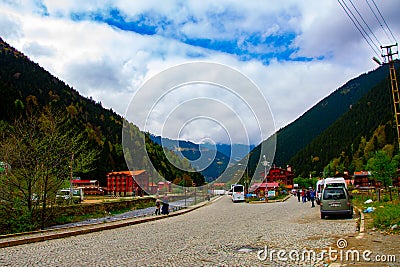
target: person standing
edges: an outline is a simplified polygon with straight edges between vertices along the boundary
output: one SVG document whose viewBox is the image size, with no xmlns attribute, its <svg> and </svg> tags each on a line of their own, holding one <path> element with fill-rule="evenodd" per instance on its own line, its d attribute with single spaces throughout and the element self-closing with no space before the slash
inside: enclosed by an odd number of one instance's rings
<svg viewBox="0 0 400 267">
<path fill-rule="evenodd" d="M 306 203 L 306 192 L 305 188 L 303 188 L 301 193 L 302 199 L 302 203 Z"/>
<path fill-rule="evenodd" d="M 155 205 L 155 209 L 156 207 L 155 211 L 155 215 L 159 215 L 161 214 L 160 210 L 161 206 L 161 201 L 158 199 L 157 198 Z"/>
<path fill-rule="evenodd" d="M 169 213 L 169 203 L 167 194 L 165 194 L 163 198 L 161 212 L 164 215 L 168 215 Z"/>
<path fill-rule="evenodd" d="M 307 201 L 308 201 L 312 200 L 310 198 L 310 190 L 313 188 L 309 187 L 311 188 L 307 189 L 306 194 Z"/>
<path fill-rule="evenodd" d="M 300 202 L 301 192 L 300 194 L 300 189 L 297 189 L 296 193 L 298 200 L 298 202 Z"/>
<path fill-rule="evenodd" d="M 310 200 L 312 204 L 311 208 L 315 207 L 314 201 L 315 199 L 315 190 L 312 188 L 310 191 Z"/>
</svg>

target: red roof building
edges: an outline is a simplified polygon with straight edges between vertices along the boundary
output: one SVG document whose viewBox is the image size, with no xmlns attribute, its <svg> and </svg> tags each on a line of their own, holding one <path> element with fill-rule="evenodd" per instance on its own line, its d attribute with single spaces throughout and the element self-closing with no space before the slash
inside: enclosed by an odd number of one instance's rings
<svg viewBox="0 0 400 267">
<path fill-rule="evenodd" d="M 82 188 L 85 195 L 104 195 L 104 193 L 105 189 L 99 186 L 99 182 L 96 180 L 87 180 L 75 179 L 70 181 L 72 186 L 72 187 L 81 188 Z"/>
<path fill-rule="evenodd" d="M 107 173 L 107 188 L 108 194 L 115 196 L 142 196 L 148 191 L 149 187 L 149 176 L 145 170 L 138 170 L 134 171 L 127 171 L 115 172 Z"/>
<path fill-rule="evenodd" d="M 371 177 L 371 172 L 367 171 L 361 171 L 357 172 L 354 172 L 354 186 L 357 188 L 363 188 L 367 189 L 370 188 L 381 187 L 382 183 L 378 181 L 377 181 Z M 400 176 L 399 178 L 400 172 L 400 168 L 397 172 L 398 176 L 392 178 L 392 182 L 393 186 L 400 186 Z"/>
<path fill-rule="evenodd" d="M 251 192 L 259 196 L 264 196 L 266 191 L 279 187 L 279 183 L 275 182 L 268 183 L 262 182 L 264 183 L 255 183 L 250 187 L 249 192 Z M 267 189 L 268 187 L 268 190 Z"/>
<path fill-rule="evenodd" d="M 293 181 L 294 175 L 290 167 L 284 169 L 277 167 L 273 166 L 269 171 L 268 176 L 264 179 L 262 183 L 255 183 L 250 187 L 249 192 L 256 194 L 259 196 L 263 196 L 268 190 L 276 189 L 282 185 L 284 185 L 288 189 L 293 189 Z M 261 178 L 265 177 L 264 171 L 260 173 Z"/>
<path fill-rule="evenodd" d="M 371 173 L 368 171 L 361 171 L 357 172 L 354 172 L 354 186 L 357 188 L 366 188 L 375 187 L 375 182 L 371 177 Z"/>
<path fill-rule="evenodd" d="M 159 182 L 158 185 L 158 190 L 157 194 L 162 193 L 171 192 L 172 190 L 172 183 L 168 181 L 164 182 Z"/>
<path fill-rule="evenodd" d="M 288 189 L 294 188 L 293 187 L 293 181 L 294 175 L 289 166 L 287 169 L 285 169 L 273 166 L 269 171 L 268 175 L 267 175 L 266 179 L 263 180 L 263 183 L 267 182 L 268 184 L 271 183 L 278 183 L 279 185 L 283 185 Z M 262 177 L 266 177 L 264 176 L 264 172 L 261 172 L 260 175 Z M 269 185 L 268 188 L 270 188 Z"/>
</svg>

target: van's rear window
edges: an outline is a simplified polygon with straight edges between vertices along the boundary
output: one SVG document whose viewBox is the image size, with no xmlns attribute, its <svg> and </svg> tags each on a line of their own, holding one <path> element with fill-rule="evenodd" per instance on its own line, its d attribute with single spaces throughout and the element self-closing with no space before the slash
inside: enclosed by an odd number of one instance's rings
<svg viewBox="0 0 400 267">
<path fill-rule="evenodd" d="M 346 196 L 344 190 L 341 188 L 328 188 L 324 190 L 323 199 L 326 200 L 333 200 L 346 199 Z"/>
</svg>

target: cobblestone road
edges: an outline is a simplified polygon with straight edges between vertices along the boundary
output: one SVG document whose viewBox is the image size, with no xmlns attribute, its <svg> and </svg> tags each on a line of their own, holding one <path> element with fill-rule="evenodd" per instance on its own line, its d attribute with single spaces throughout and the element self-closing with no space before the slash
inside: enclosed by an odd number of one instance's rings
<svg viewBox="0 0 400 267">
<path fill-rule="evenodd" d="M 212 204 L 183 215 L 137 225 L 72 237 L 0 249 L 0 266 L 310 266 L 311 262 L 287 262 L 268 259 L 260 260 L 257 252 L 266 248 L 273 249 L 297 250 L 301 252 L 303 248 L 319 250 L 327 248 L 339 238 L 349 234 L 355 233 L 355 221 L 348 219 L 333 219 L 323 220 L 319 219 L 319 208 L 311 208 L 309 203 L 300 203 L 293 197 L 285 202 L 256 204 L 238 203 L 232 203 L 227 195 Z M 320 261 L 317 266 L 322 265 Z"/>
</svg>

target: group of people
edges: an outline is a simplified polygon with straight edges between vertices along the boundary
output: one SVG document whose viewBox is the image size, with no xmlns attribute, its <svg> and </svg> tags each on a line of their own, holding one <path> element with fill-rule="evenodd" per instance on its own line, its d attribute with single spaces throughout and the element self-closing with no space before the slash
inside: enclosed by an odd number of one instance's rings
<svg viewBox="0 0 400 267">
<path fill-rule="evenodd" d="M 314 202 L 315 200 L 316 194 L 315 190 L 311 187 L 308 189 L 304 188 L 300 189 L 298 189 L 296 193 L 298 200 L 298 202 L 307 203 L 305 202 L 310 201 L 312 205 L 311 204 L 311 208 L 314 208 L 315 206 Z"/>
<path fill-rule="evenodd" d="M 161 215 L 159 214 L 168 215 L 169 213 L 169 205 L 167 196 L 164 196 L 163 201 L 162 201 L 158 198 L 156 199 L 155 206 L 155 215 Z"/>
</svg>

